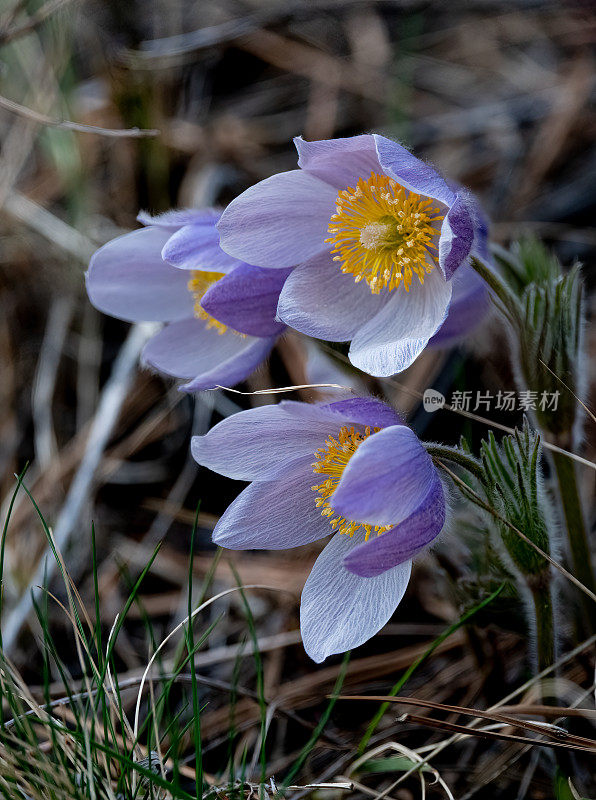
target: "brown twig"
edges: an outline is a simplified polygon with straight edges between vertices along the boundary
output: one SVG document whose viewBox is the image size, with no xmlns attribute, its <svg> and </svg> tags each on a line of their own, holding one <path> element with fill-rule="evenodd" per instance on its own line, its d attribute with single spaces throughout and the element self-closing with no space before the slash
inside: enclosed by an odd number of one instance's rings
<svg viewBox="0 0 596 800">
<path fill-rule="evenodd" d="M 526 730 L 553 738 L 559 743 L 563 743 L 580 748 L 596 749 L 596 741 L 584 737 L 574 736 L 558 726 L 550 725 L 546 723 L 517 719 L 513 715 L 505 713 L 501 710 L 497 711 L 487 711 L 455 705 L 446 704 L 412 697 L 396 696 L 398 697 L 386 696 L 353 695 L 355 696 L 342 696 L 337 699 L 348 700 L 365 700 L 418 706 L 460 715 L 470 716 L 496 723 L 501 723 L 514 727 L 518 727 Z M 567 708 L 558 708 L 555 717 L 567 716 Z M 554 712 L 555 708 L 550 708 L 549 712 Z M 572 710 L 577 712 L 578 708 Z"/>
<path fill-rule="evenodd" d="M 418 715 L 405 714 L 399 719 L 403 722 L 410 722 L 437 729 L 487 739 L 497 739 L 544 747 L 551 747 L 596 753 L 596 742 L 590 740 L 590 746 L 584 746 L 551 740 L 545 741 L 512 734 L 508 734 L 497 731 L 491 731 L 484 729 L 472 729 L 467 726 L 434 719 Z"/>
<path fill-rule="evenodd" d="M 56 119 L 22 105 L 1 95 L 0 98 L 0 107 L 17 115 L 43 125 L 76 132 L 96 134 L 113 138 L 145 138 L 158 136 L 161 132 L 156 129 L 141 129 L 136 127 L 127 129 L 111 129 L 63 120 Z"/>
<path fill-rule="evenodd" d="M 74 0 L 50 0 L 46 4 L 37 9 L 26 21 L 16 24 L 0 33 L 0 46 L 7 44 L 12 41 L 33 31 L 39 25 L 53 14 Z"/>
</svg>

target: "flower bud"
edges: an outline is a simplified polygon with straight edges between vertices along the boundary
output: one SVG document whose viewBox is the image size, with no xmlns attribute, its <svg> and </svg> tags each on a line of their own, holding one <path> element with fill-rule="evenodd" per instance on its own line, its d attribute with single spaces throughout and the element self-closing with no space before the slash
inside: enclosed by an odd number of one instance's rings
<svg viewBox="0 0 596 800">
<path fill-rule="evenodd" d="M 581 373 L 581 355 L 582 301 L 583 287 L 579 267 L 575 266 L 567 275 L 542 284 L 532 284 L 527 287 L 522 298 L 525 311 L 525 324 L 519 335 L 520 349 L 520 367 L 527 386 L 537 394 L 536 416 L 540 425 L 551 433 L 559 435 L 571 432 L 575 422 L 578 405 L 576 397 L 579 391 L 579 377 Z"/>
<path fill-rule="evenodd" d="M 515 531 L 521 531 L 527 538 L 548 555 L 550 549 L 548 527 L 548 504 L 542 488 L 539 460 L 540 456 L 540 437 L 524 419 L 522 430 L 516 429 L 513 435 L 505 436 L 499 445 L 491 431 L 488 440 L 481 443 L 481 458 L 483 470 L 481 481 L 488 502 L 498 515 L 496 522 L 501 538 L 511 562 L 526 578 L 543 574 L 548 570 L 548 562 Z"/>
<path fill-rule="evenodd" d="M 578 405 L 576 397 L 581 391 L 578 380 L 582 374 L 581 360 L 581 336 L 583 317 L 582 297 L 583 287 L 579 266 L 575 266 L 565 275 L 558 260 L 539 240 L 528 238 L 515 244 L 510 251 L 497 254 L 503 277 L 519 301 L 518 311 L 510 316 L 516 330 L 520 378 L 531 393 L 538 423 L 544 429 L 557 436 L 570 435 L 575 424 Z"/>
<path fill-rule="evenodd" d="M 500 272 L 516 295 L 521 296 L 528 285 L 535 283 L 541 284 L 558 279 L 562 273 L 560 264 L 556 256 L 538 239 L 534 237 L 525 237 L 513 243 L 509 251 L 498 249 L 495 255 L 500 267 Z"/>
</svg>

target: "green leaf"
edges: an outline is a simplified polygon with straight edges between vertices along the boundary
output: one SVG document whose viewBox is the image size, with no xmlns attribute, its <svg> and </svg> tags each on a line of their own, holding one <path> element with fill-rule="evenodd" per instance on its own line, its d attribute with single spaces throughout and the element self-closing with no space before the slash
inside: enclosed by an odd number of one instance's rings
<svg viewBox="0 0 596 800">
<path fill-rule="evenodd" d="M 376 759 L 372 759 L 363 763 L 357 771 L 364 773 L 406 772 L 417 766 L 417 763 L 405 756 L 392 756 L 386 758 Z M 432 771 L 428 765 L 423 765 L 420 771 Z"/>
<path fill-rule="evenodd" d="M 570 787 L 570 779 L 563 774 L 559 768 L 557 768 L 554 781 L 555 800 L 577 800 L 577 798 L 572 791 Z"/>
</svg>

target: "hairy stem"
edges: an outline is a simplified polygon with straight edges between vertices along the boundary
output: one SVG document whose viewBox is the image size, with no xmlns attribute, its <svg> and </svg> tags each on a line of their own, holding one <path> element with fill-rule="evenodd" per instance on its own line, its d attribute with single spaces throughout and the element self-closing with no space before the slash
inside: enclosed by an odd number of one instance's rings
<svg viewBox="0 0 596 800">
<path fill-rule="evenodd" d="M 481 478 L 483 474 L 482 467 L 478 460 L 456 448 L 445 446 L 431 444 L 426 446 L 427 451 L 431 457 L 453 462 L 461 466 L 476 477 Z"/>
<path fill-rule="evenodd" d="M 521 308 L 519 300 L 498 275 L 490 269 L 478 258 L 472 256 L 471 263 L 472 268 L 476 271 L 489 287 L 500 302 L 501 311 L 514 323 L 521 319 Z"/>
<path fill-rule="evenodd" d="M 555 636 L 554 613 L 551 589 L 550 572 L 548 570 L 534 578 L 528 578 L 527 582 L 532 594 L 535 613 L 537 640 L 537 649 L 538 672 L 542 672 L 553 664 L 555 659 Z"/>
<path fill-rule="evenodd" d="M 592 564 L 591 555 L 579 492 L 574 461 L 567 456 L 554 450 L 552 455 L 558 483 L 575 577 L 592 592 L 596 592 L 596 581 Z M 591 635 L 596 632 L 596 608 L 594 602 L 582 591 L 582 600 L 585 612 L 585 625 Z"/>
</svg>

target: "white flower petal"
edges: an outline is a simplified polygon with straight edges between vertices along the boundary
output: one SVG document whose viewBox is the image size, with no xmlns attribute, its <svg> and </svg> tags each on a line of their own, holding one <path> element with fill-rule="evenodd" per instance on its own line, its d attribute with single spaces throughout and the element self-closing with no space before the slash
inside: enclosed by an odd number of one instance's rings
<svg viewBox="0 0 596 800">
<path fill-rule="evenodd" d="M 452 290 L 451 283 L 446 280 L 436 267 L 426 278 L 423 287 L 415 277 L 408 293 L 400 286 L 380 312 L 357 332 L 352 341 L 349 354 L 351 362 L 357 367 L 374 376 L 385 377 L 398 373 L 410 366 L 426 346 L 429 340 L 442 324 L 447 314 Z"/>
<path fill-rule="evenodd" d="M 343 565 L 343 559 L 356 543 L 345 534 L 336 534 L 327 545 L 316 561 L 303 590 L 301 605 L 301 629 L 304 646 L 307 653 L 318 664 L 330 655 L 344 652 L 362 644 L 372 637 L 387 623 L 404 595 L 410 578 L 411 562 L 406 562 L 376 577 L 362 578 L 347 571 Z"/>
</svg>

